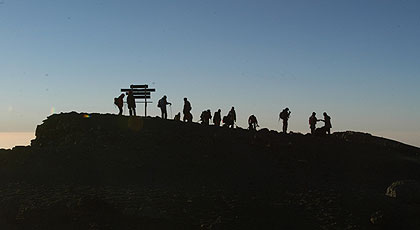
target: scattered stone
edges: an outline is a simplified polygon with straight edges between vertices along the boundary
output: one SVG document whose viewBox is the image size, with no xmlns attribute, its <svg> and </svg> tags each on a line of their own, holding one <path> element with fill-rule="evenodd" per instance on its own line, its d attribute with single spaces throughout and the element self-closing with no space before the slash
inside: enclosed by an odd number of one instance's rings
<svg viewBox="0 0 420 230">
<path fill-rule="evenodd" d="M 375 212 L 371 215 L 370 221 L 372 224 L 377 225 L 382 225 L 384 221 L 384 213 L 380 210 Z"/>
</svg>

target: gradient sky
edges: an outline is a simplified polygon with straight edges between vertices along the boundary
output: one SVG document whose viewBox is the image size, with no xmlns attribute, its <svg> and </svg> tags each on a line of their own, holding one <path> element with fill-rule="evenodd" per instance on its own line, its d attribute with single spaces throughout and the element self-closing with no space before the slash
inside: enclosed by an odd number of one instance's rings
<svg viewBox="0 0 420 230">
<path fill-rule="evenodd" d="M 151 98 L 155 103 L 149 107 L 149 115 L 158 115 L 157 100 L 165 94 L 172 103 L 173 115 L 182 109 L 184 95 L 192 102 L 195 121 L 203 110 L 220 108 L 225 115 L 233 104 L 238 112 L 238 124 L 245 128 L 248 116 L 255 113 L 262 127 L 279 130 L 278 115 L 282 108 L 289 107 L 292 112 L 289 128 L 293 131 L 308 133 L 308 118 L 313 110 L 320 116 L 326 110 L 332 117 L 333 131 L 353 130 L 366 132 L 420 146 L 420 92 L 420 1 L 354 0 L 307 0 L 267 1 L 193 0 L 189 1 L 93 0 L 1 0 L 0 6 L 0 133 L 31 132 L 51 113 L 74 111 L 83 112 L 117 113 L 112 99 L 131 84 L 147 84 L 157 89 Z M 139 105 L 138 113 L 143 114 L 143 108 Z"/>
</svg>

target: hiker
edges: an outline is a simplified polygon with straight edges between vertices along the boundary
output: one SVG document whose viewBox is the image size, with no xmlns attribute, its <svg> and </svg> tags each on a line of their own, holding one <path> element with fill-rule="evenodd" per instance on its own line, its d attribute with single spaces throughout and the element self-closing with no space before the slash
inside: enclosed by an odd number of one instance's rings
<svg viewBox="0 0 420 230">
<path fill-rule="evenodd" d="M 175 121 L 180 121 L 180 115 L 181 117 L 180 112 L 176 114 L 174 118 Z"/>
<path fill-rule="evenodd" d="M 256 119 L 255 115 L 251 115 L 248 120 L 249 128 L 247 129 L 251 130 L 256 131 L 256 129 L 259 125 L 258 124 L 257 117 Z"/>
<path fill-rule="evenodd" d="M 311 134 L 315 134 L 316 124 L 316 123 L 321 120 L 319 120 L 316 118 L 316 114 L 317 113 L 313 112 L 309 119 L 309 123 L 311 132 Z"/>
<path fill-rule="evenodd" d="M 225 117 L 224 115 L 222 122 L 223 120 L 224 125 L 223 123 L 223 127 L 232 127 L 232 128 L 234 127 L 234 123 L 233 118 L 231 113 L 229 112 Z"/>
<path fill-rule="evenodd" d="M 215 126 L 220 126 L 221 118 L 221 111 L 219 108 L 218 111 L 214 113 L 213 120 L 213 124 L 214 122 Z"/>
<path fill-rule="evenodd" d="M 330 134 L 330 130 L 332 127 L 331 121 L 331 117 L 325 112 L 323 113 L 324 119 L 321 121 L 324 121 L 325 125 L 324 124 L 325 132 L 328 134 Z"/>
<path fill-rule="evenodd" d="M 184 102 L 183 113 L 184 117 L 183 115 L 183 121 L 192 122 L 192 115 L 191 113 L 192 107 L 190 103 L 187 99 L 188 98 L 184 98 Z"/>
<path fill-rule="evenodd" d="M 123 94 L 122 93 L 119 97 L 115 98 L 114 99 L 114 104 L 118 107 L 119 111 L 118 115 L 122 115 L 123 111 L 123 99 L 125 95 Z"/>
<path fill-rule="evenodd" d="M 128 92 L 127 101 L 129 111 L 129 115 L 132 116 L 136 116 L 136 105 L 134 96 L 132 90 L 131 90 Z"/>
<path fill-rule="evenodd" d="M 231 128 L 234 128 L 234 125 L 236 121 L 236 112 L 234 108 L 233 106 L 229 112 L 228 116 L 230 117 L 230 124 Z"/>
<path fill-rule="evenodd" d="M 290 117 L 291 111 L 290 113 L 289 108 L 285 108 L 279 115 L 279 120 L 282 119 L 283 121 L 283 133 L 287 133 L 288 124 L 288 120 Z"/>
<path fill-rule="evenodd" d="M 171 103 L 167 101 L 167 97 L 165 94 L 158 102 L 158 106 L 161 110 L 161 116 L 163 119 L 167 119 L 167 110 L 166 106 L 167 104 L 172 105 Z"/>
<path fill-rule="evenodd" d="M 202 125 L 203 124 L 209 125 L 211 117 L 212 117 L 211 114 L 211 113 L 210 109 L 206 110 L 201 113 L 200 120 L 202 121 Z"/>
</svg>

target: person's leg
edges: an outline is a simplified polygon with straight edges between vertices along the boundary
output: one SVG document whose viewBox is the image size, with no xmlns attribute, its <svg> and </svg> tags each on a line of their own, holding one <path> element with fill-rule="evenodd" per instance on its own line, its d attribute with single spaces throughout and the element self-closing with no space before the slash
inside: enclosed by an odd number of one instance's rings
<svg viewBox="0 0 420 230">
<path fill-rule="evenodd" d="M 118 107 L 119 111 L 119 114 L 117 115 L 122 115 L 123 109 L 122 111 L 122 107 Z"/>
<path fill-rule="evenodd" d="M 133 115 L 136 116 L 136 108 L 133 108 Z"/>
<path fill-rule="evenodd" d="M 166 119 L 167 119 L 167 112 L 166 107 L 163 112 L 163 118 Z"/>
</svg>

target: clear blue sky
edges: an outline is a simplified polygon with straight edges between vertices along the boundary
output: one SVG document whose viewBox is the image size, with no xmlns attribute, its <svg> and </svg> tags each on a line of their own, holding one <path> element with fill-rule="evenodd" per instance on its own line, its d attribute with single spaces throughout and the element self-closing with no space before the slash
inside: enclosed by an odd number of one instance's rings
<svg viewBox="0 0 420 230">
<path fill-rule="evenodd" d="M 330 0 L 321 1 L 311 0 L 240 1 L 194 0 L 189 1 L 91 0 L 1 0 L 0 6 L 0 132 L 32 132 L 52 111 L 59 112 L 75 111 L 84 112 L 117 113 L 112 101 L 120 89 L 132 84 L 148 84 L 158 90 L 153 96 L 154 103 L 165 93 L 173 104 L 173 113 L 181 110 L 183 96 L 189 97 L 195 118 L 205 109 L 215 110 L 220 107 L 225 115 L 233 104 L 236 108 L 240 126 L 244 127 L 249 114 L 255 114 L 263 127 L 279 130 L 278 115 L 282 108 L 289 107 L 292 112 L 290 130 L 308 133 L 308 118 L 313 110 L 320 116 L 325 111 L 332 115 L 333 131 L 351 130 L 367 132 L 420 146 L 420 92 L 420 1 L 356 0 L 352 1 Z M 149 115 L 159 115 L 158 107 L 154 104 L 149 107 Z M 140 105 L 138 113 L 144 113 Z"/>
</svg>

